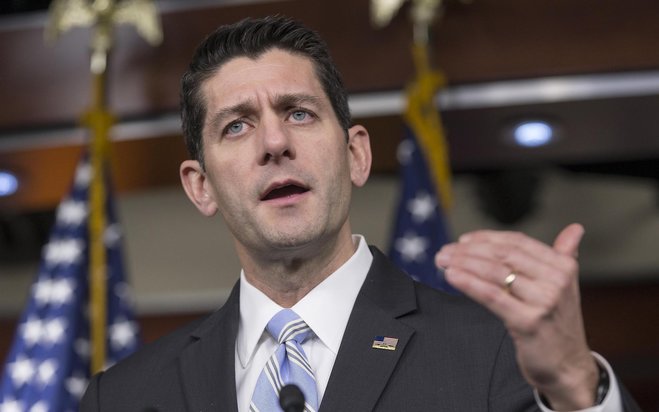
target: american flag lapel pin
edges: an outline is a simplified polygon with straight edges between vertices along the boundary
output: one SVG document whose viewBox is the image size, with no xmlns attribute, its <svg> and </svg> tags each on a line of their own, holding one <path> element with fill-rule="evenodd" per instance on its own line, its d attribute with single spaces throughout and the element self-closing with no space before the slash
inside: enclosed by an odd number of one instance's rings
<svg viewBox="0 0 659 412">
<path fill-rule="evenodd" d="M 384 336 L 376 336 L 371 347 L 376 349 L 391 350 L 391 351 L 395 350 L 398 342 L 397 338 L 388 337 Z"/>
</svg>

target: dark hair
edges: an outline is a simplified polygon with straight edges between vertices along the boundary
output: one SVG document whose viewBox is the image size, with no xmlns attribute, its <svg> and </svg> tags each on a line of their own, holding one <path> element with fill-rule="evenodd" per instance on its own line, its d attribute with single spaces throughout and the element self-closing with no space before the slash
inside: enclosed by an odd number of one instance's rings
<svg viewBox="0 0 659 412">
<path fill-rule="evenodd" d="M 182 127 L 186 146 L 191 157 L 199 161 L 204 168 L 202 134 L 206 112 L 205 102 L 201 90 L 203 83 L 213 75 L 223 64 L 236 57 L 248 57 L 254 59 L 273 48 L 277 48 L 307 57 L 312 61 L 317 76 L 330 102 L 342 128 L 347 133 L 351 120 L 346 91 L 339 72 L 331 58 L 326 44 L 316 32 L 289 18 L 274 16 L 257 19 L 246 19 L 231 25 L 221 26 L 212 33 L 198 46 L 188 69 L 183 75 L 181 83 L 181 109 Z"/>
</svg>

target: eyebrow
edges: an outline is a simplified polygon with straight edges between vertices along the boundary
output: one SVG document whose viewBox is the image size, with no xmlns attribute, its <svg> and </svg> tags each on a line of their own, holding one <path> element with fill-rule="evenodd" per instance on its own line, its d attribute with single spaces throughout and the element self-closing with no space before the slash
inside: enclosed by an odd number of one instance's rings
<svg viewBox="0 0 659 412">
<path fill-rule="evenodd" d="M 252 99 L 249 99 L 221 109 L 212 115 L 209 125 L 216 127 L 224 122 L 228 118 L 248 116 L 253 114 L 258 111 L 255 104 Z M 300 93 L 288 93 L 275 96 L 274 106 L 277 111 L 283 111 L 305 104 L 310 104 L 318 108 L 322 100 L 320 97 L 308 94 Z"/>
<path fill-rule="evenodd" d="M 311 104 L 317 107 L 320 106 L 321 98 L 317 96 L 301 93 L 288 93 L 290 94 L 277 95 L 275 98 L 275 107 L 279 110 L 284 110 L 288 108 L 299 106 L 305 104 Z"/>
<path fill-rule="evenodd" d="M 211 119 L 209 125 L 213 127 L 216 127 L 224 122 L 226 118 L 240 117 L 251 114 L 256 112 L 255 106 L 251 100 L 247 100 L 237 104 L 223 108 L 213 114 Z"/>
</svg>

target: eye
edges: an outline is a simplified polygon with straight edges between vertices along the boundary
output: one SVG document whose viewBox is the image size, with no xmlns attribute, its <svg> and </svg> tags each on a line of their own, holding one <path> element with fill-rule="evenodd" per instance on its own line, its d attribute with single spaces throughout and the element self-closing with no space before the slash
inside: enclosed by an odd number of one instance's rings
<svg viewBox="0 0 659 412">
<path fill-rule="evenodd" d="M 224 132 L 224 134 L 237 134 L 243 131 L 245 125 L 243 121 L 234 121 L 225 127 Z"/>
<path fill-rule="evenodd" d="M 291 118 L 296 121 L 303 121 L 308 118 L 309 114 L 308 112 L 301 110 L 296 110 L 291 113 Z"/>
<path fill-rule="evenodd" d="M 304 108 L 291 108 L 290 112 L 289 110 L 288 120 L 296 124 L 304 125 L 313 123 L 318 117 L 314 112 L 308 109 Z"/>
</svg>

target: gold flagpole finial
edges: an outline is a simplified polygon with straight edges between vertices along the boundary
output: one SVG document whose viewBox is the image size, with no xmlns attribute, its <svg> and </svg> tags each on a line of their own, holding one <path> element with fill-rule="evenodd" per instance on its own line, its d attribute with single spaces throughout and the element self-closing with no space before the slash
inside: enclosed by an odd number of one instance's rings
<svg viewBox="0 0 659 412">
<path fill-rule="evenodd" d="M 163 36 L 159 16 L 153 0 L 54 0 L 50 7 L 50 17 L 45 32 L 46 41 L 52 42 L 65 32 L 74 27 L 93 27 L 94 31 L 91 43 L 92 52 L 91 63 L 91 71 L 98 74 L 105 71 L 107 63 L 107 56 L 112 44 L 112 27 L 117 24 L 129 24 L 135 26 L 139 34 L 152 45 L 160 44 Z"/>
<path fill-rule="evenodd" d="M 443 11 L 442 7 L 443 5 L 442 0 L 415 0 L 411 9 L 411 14 L 413 25 L 414 43 L 427 45 L 429 40 L 429 30 L 434 20 L 439 19 Z"/>
<path fill-rule="evenodd" d="M 371 0 L 371 23 L 377 28 L 382 28 L 388 25 L 406 0 Z"/>
<path fill-rule="evenodd" d="M 424 45 L 428 43 L 428 36 L 429 30 L 434 21 L 438 20 L 443 14 L 444 0 L 411 0 L 412 3 L 410 12 L 414 27 L 414 43 Z M 377 28 L 382 28 L 388 25 L 393 18 L 407 0 L 371 0 L 371 22 Z M 473 0 L 458 0 L 462 3 L 471 3 Z"/>
<path fill-rule="evenodd" d="M 428 40 L 428 31 L 433 21 L 441 14 L 442 4 L 442 0 L 412 0 L 412 4 L 410 12 L 414 27 L 414 39 L 415 43 L 427 44 Z M 384 27 L 389 24 L 406 0 L 371 0 L 371 19 L 374 26 L 380 28 Z"/>
</svg>

